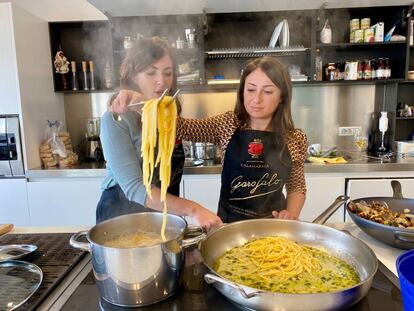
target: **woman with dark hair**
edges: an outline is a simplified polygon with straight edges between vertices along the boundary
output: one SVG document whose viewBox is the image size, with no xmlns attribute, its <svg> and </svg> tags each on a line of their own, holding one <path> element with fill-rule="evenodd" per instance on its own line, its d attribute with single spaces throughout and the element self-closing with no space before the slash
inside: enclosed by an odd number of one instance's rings
<svg viewBox="0 0 414 311">
<path fill-rule="evenodd" d="M 125 104 L 118 112 L 120 116 L 107 110 L 102 117 L 100 137 L 106 162 L 106 177 L 102 184 L 103 192 L 97 207 L 96 216 L 97 223 L 116 216 L 132 213 L 156 210 L 161 211 L 163 206 L 160 200 L 160 185 L 159 181 L 152 186 L 152 199 L 147 195 L 142 176 L 141 137 L 142 130 L 141 125 L 140 110 L 129 111 Z M 125 102 L 147 100 L 160 97 L 167 88 L 172 95 L 176 88 L 176 79 L 175 64 L 171 53 L 167 45 L 157 37 L 152 38 L 141 38 L 128 52 L 121 66 L 120 79 L 122 90 L 111 98 L 111 107 L 116 107 Z M 184 162 L 184 154 L 181 142 L 177 141 L 174 150 L 172 161 L 171 183 L 168 189 L 167 200 L 168 212 L 174 214 L 193 217 L 198 224 L 208 229 L 221 224 L 221 220 L 213 213 L 195 202 L 178 197 L 179 193 L 179 184 L 181 179 Z M 158 180 L 158 175 L 153 179 Z"/>
<path fill-rule="evenodd" d="M 221 178 L 221 187 L 218 214 L 224 223 L 253 218 L 273 217 L 287 219 L 297 219 L 305 202 L 306 188 L 304 173 L 304 163 L 306 158 L 307 140 L 306 136 L 302 131 L 295 129 L 291 114 L 292 83 L 286 67 L 279 61 L 272 57 L 262 57 L 249 62 L 243 70 L 237 95 L 237 101 L 235 111 L 205 119 L 190 119 L 178 118 L 177 127 L 177 136 L 186 140 L 201 142 L 213 142 L 223 150 L 223 168 Z M 119 109 L 126 106 L 126 101 L 120 101 L 115 109 Z M 286 184 L 287 198 L 282 192 Z M 132 97 L 133 92 L 127 96 Z"/>
<path fill-rule="evenodd" d="M 306 188 L 304 173 L 304 163 L 306 158 L 307 140 L 306 136 L 302 131 L 295 129 L 291 114 L 292 84 L 287 68 L 279 61 L 272 57 L 263 57 L 251 61 L 244 67 L 239 86 L 235 111 L 201 120 L 179 118 L 177 126 L 178 136 L 185 140 L 213 142 L 223 150 L 223 169 L 221 177 L 222 181 L 218 211 L 219 216 L 224 223 L 253 218 L 274 217 L 286 219 L 297 219 L 305 202 Z M 282 192 L 284 185 L 288 193 L 286 199 Z"/>
</svg>

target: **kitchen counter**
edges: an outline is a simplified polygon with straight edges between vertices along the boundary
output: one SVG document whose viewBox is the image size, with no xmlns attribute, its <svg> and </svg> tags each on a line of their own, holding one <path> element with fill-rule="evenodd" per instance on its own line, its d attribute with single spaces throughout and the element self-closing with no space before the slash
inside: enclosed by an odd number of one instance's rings
<svg viewBox="0 0 414 311">
<path fill-rule="evenodd" d="M 358 226 L 352 222 L 348 222 L 346 223 L 328 223 L 328 225 L 337 229 L 344 230 L 348 231 L 354 236 L 360 239 L 368 245 L 375 253 L 379 261 L 386 267 L 397 277 L 396 265 L 395 267 L 396 258 L 405 251 L 397 248 L 391 247 L 381 242 L 376 240 L 360 230 Z M 77 226 L 73 227 L 14 227 L 10 233 L 61 233 L 76 232 L 90 229 L 90 226 Z"/>
<path fill-rule="evenodd" d="M 184 284 L 177 294 L 158 304 L 146 308 L 150 310 L 175 310 L 179 309 L 198 310 L 240 310 L 232 304 L 212 286 L 205 283 L 202 277 L 206 270 L 197 251 L 186 251 L 187 263 L 184 273 Z M 39 308 L 47 310 L 99 310 L 125 310 L 111 305 L 100 299 L 99 295 L 91 269 L 90 256 L 86 256 L 58 287 L 42 304 Z M 402 251 L 385 245 L 370 238 L 354 224 L 348 223 L 336 223 L 331 226 L 348 231 L 368 244 L 373 249 L 381 263 L 380 270 L 383 274 L 376 276 L 372 287 L 366 298 L 350 309 L 353 310 L 403 310 L 398 290 L 390 288 L 390 283 L 385 281 L 384 275 L 395 284 L 392 278 L 399 284 L 395 274 L 395 259 Z M 73 232 L 88 229 L 88 227 L 17 227 L 11 233 L 30 233 Z M 391 277 L 385 273 L 388 269 L 392 270 Z"/>
<path fill-rule="evenodd" d="M 345 173 L 350 174 L 359 173 L 386 172 L 414 172 L 414 158 L 398 158 L 388 161 L 381 162 L 380 160 L 351 160 L 345 164 L 325 164 L 305 163 L 305 174 L 318 173 Z M 104 163 L 88 162 L 83 162 L 71 168 L 50 168 L 46 169 L 40 168 L 31 169 L 26 171 L 26 176 L 28 179 L 43 178 L 84 178 L 93 177 L 97 178 L 105 176 L 105 167 Z M 184 167 L 184 175 L 209 174 L 220 174 L 222 167 L 219 161 L 205 161 L 203 165 Z"/>
</svg>

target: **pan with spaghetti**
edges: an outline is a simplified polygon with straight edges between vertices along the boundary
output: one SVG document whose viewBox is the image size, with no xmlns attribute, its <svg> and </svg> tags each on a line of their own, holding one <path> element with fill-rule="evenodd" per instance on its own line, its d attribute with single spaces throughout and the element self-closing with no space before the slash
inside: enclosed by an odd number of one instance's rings
<svg viewBox="0 0 414 311">
<path fill-rule="evenodd" d="M 209 233 L 199 246 L 204 263 L 210 271 L 204 277 L 207 283 L 211 283 L 227 298 L 244 307 L 256 310 L 335 310 L 348 308 L 364 297 L 369 289 L 378 266 L 376 257 L 372 250 L 362 242 L 348 234 L 321 224 L 327 217 L 320 217 L 313 223 L 289 220 L 269 219 L 256 219 L 231 223 Z M 338 198 L 327 211 L 336 209 L 345 202 L 346 198 Z"/>
<path fill-rule="evenodd" d="M 116 217 L 103 222 L 95 226 L 91 230 L 78 232 L 70 238 L 70 244 L 74 247 L 86 250 L 91 253 L 93 269 L 99 291 L 103 299 L 118 306 L 142 306 L 158 302 L 172 295 L 179 287 L 181 283 L 185 256 L 184 251 L 185 247 L 195 244 L 201 240 L 206 235 L 202 234 L 193 238 L 184 239 L 185 235 L 190 231 L 185 220 L 181 217 L 166 213 L 165 193 L 169 183 L 164 182 L 169 179 L 169 162 L 171 157 L 168 153 L 169 140 L 175 142 L 175 128 L 168 132 L 170 125 L 166 124 L 162 131 L 169 135 L 158 134 L 157 137 L 163 142 L 158 142 L 158 155 L 156 160 L 154 149 L 157 144 L 152 138 L 148 131 L 157 130 L 156 124 L 169 119 L 158 112 L 153 110 L 151 117 L 160 118 L 159 122 L 155 121 L 151 124 L 145 123 L 148 127 L 143 130 L 143 148 L 144 157 L 143 172 L 149 194 L 156 163 L 160 161 L 161 193 L 161 199 L 164 203 L 164 213 L 153 212 L 129 214 Z M 145 106 L 144 109 L 163 109 L 163 102 L 168 104 L 171 109 L 165 112 L 170 115 L 174 116 L 174 106 L 170 97 L 165 97 L 158 106 L 158 101 L 147 101 L 151 106 Z M 82 236 L 86 236 L 88 243 L 78 241 Z M 143 119 L 150 115 L 143 113 Z M 169 134 L 173 134 L 174 138 L 170 137 Z"/>
</svg>

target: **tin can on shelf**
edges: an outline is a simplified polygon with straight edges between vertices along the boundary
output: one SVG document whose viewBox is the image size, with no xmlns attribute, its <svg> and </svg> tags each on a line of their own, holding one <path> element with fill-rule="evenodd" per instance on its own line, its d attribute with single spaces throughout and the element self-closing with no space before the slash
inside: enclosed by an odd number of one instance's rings
<svg viewBox="0 0 414 311">
<path fill-rule="evenodd" d="M 360 30 L 355 30 L 354 44 L 355 43 L 363 43 L 364 41 L 364 30 L 362 30 L 358 29 Z"/>
<path fill-rule="evenodd" d="M 366 43 L 370 43 L 375 42 L 375 32 L 373 28 L 368 28 L 364 30 L 364 42 Z"/>
<path fill-rule="evenodd" d="M 361 29 L 360 28 L 360 20 L 358 18 L 350 20 L 350 30 L 351 32 L 357 30 Z"/>
<path fill-rule="evenodd" d="M 363 18 L 362 20 L 361 18 L 361 23 L 360 28 L 363 30 L 370 28 L 370 24 L 371 22 L 370 18 Z"/>
</svg>

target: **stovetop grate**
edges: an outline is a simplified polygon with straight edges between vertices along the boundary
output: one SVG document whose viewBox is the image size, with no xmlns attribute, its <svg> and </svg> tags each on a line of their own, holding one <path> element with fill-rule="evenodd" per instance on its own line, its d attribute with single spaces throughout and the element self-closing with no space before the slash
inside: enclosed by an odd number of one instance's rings
<svg viewBox="0 0 414 311">
<path fill-rule="evenodd" d="M 60 282 L 84 256 L 86 252 L 82 250 L 76 249 L 70 246 L 69 241 L 72 233 L 53 233 L 51 234 L 10 234 L 0 237 L 0 245 L 13 244 L 32 244 L 37 245 L 38 249 L 35 253 L 21 259 L 35 264 L 39 266 L 43 272 L 43 280 L 41 286 L 27 302 L 18 309 L 21 310 L 35 310 L 40 303 L 45 299 Z"/>
</svg>

